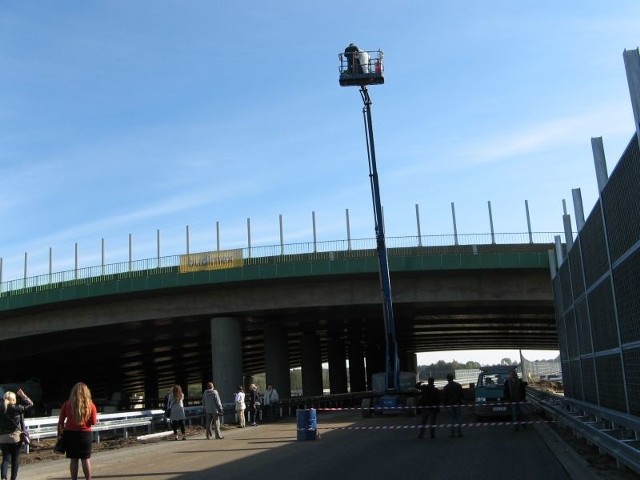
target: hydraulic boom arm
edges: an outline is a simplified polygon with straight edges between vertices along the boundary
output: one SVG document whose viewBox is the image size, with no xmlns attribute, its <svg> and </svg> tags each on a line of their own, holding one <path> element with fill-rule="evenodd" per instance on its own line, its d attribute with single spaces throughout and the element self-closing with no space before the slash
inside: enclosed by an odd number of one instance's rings
<svg viewBox="0 0 640 480">
<path fill-rule="evenodd" d="M 379 262 L 379 273 L 386 338 L 386 345 L 385 386 L 388 391 L 398 389 L 399 379 L 399 364 L 396 334 L 392 300 L 387 250 L 385 239 L 383 215 L 381 204 L 378 177 L 376 163 L 374 139 L 371 112 L 371 102 L 366 85 L 362 85 L 360 91 L 364 104 L 363 113 L 367 143 L 367 149 L 369 164 L 369 172 L 373 202 L 377 250 Z"/>
</svg>

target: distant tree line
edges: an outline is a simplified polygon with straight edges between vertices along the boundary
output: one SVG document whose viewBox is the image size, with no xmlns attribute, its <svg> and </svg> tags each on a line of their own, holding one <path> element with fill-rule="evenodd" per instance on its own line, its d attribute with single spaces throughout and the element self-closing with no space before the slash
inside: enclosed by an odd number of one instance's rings
<svg viewBox="0 0 640 480">
<path fill-rule="evenodd" d="M 448 373 L 455 373 L 456 370 L 467 369 L 478 369 L 482 366 L 479 362 L 471 361 L 464 363 L 459 362 L 455 360 L 451 362 L 446 362 L 442 359 L 437 362 L 429 365 L 424 365 L 418 366 L 418 374 L 420 380 L 425 380 L 431 377 L 437 380 L 445 379 Z M 514 365 L 518 363 L 509 358 L 503 358 L 500 363 L 502 365 Z"/>
</svg>

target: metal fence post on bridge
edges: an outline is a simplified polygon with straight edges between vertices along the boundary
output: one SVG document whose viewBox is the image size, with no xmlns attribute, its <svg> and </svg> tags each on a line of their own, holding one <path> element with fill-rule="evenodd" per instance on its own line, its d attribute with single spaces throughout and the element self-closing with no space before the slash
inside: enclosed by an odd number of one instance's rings
<svg viewBox="0 0 640 480">
<path fill-rule="evenodd" d="M 493 222 L 491 205 L 491 201 L 488 201 L 488 209 L 490 226 L 490 230 L 491 234 L 492 244 L 495 244 L 495 235 Z"/>
<path fill-rule="evenodd" d="M 312 211 L 312 221 L 313 241 L 313 253 L 317 253 L 317 243 L 316 230 L 316 226 L 315 211 Z"/>
<path fill-rule="evenodd" d="M 624 50 L 623 56 L 630 94 L 631 101 L 635 122 L 636 133 L 638 137 L 638 141 L 640 144 L 640 48 L 636 48 L 635 50 Z"/>
<path fill-rule="evenodd" d="M 251 233 L 250 222 L 250 218 L 247 218 L 247 227 L 248 247 L 248 257 L 251 258 Z"/>
<path fill-rule="evenodd" d="M 346 219 L 347 239 L 348 251 L 352 251 L 351 240 L 350 225 L 349 208 L 345 210 Z"/>
<path fill-rule="evenodd" d="M 284 255 L 284 247 L 283 228 L 283 218 L 282 214 L 279 214 L 279 227 L 280 243 L 280 247 L 281 255 Z"/>
<path fill-rule="evenodd" d="M 421 225 L 420 224 L 419 205 L 415 203 L 416 218 L 417 226 L 418 242 L 418 246 L 421 247 L 422 245 Z"/>
<path fill-rule="evenodd" d="M 453 224 L 454 234 L 454 242 L 456 246 L 459 245 L 458 238 L 457 226 L 456 222 L 455 207 L 454 202 L 451 202 L 451 207 Z"/>
<path fill-rule="evenodd" d="M 531 226 L 530 213 L 529 211 L 528 200 L 525 200 L 525 206 L 527 223 L 529 236 L 529 243 L 533 243 L 532 231 Z"/>
</svg>

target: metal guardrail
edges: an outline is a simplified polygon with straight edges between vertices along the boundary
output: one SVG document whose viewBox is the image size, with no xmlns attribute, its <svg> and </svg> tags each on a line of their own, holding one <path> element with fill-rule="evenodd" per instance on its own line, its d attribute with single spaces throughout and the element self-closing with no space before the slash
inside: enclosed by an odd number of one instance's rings
<svg viewBox="0 0 640 480">
<path fill-rule="evenodd" d="M 0 282 L 0 294 L 8 293 L 30 288 L 44 288 L 70 282 L 95 283 L 104 281 L 107 277 L 126 274 L 131 279 L 152 273 L 156 274 L 167 273 L 180 266 L 181 255 L 167 256 L 119 262 L 87 267 L 78 267 L 68 270 L 31 276 L 27 275 L 26 259 L 24 269 L 25 275 L 21 278 Z M 475 234 L 413 236 L 403 237 L 388 237 L 387 242 L 390 257 L 394 255 L 394 249 L 423 247 L 428 248 L 438 248 L 441 254 L 471 252 L 474 246 L 487 245 L 512 245 L 553 244 L 556 232 L 527 233 Z M 318 255 L 319 259 L 328 258 L 337 253 L 347 258 L 357 258 L 376 255 L 376 238 L 366 238 L 318 242 L 310 242 L 241 248 L 244 265 L 260 265 L 278 258 L 284 261 L 295 261 L 296 257 L 304 255 Z M 0 280 L 2 280 L 2 262 L 0 262 Z"/>
<path fill-rule="evenodd" d="M 140 427 L 147 427 L 147 432 L 151 434 L 155 425 L 164 423 L 164 410 L 160 409 L 152 410 L 140 410 L 112 413 L 98 413 L 98 423 L 91 428 L 94 433 L 94 442 L 100 443 L 100 432 L 114 432 L 122 430 L 124 438 L 128 438 L 129 429 L 134 429 Z M 36 442 L 42 439 L 49 438 L 55 438 L 57 435 L 58 415 L 44 417 L 31 417 L 25 418 L 25 425 L 28 429 L 31 440 Z M 193 420 L 200 420 L 204 415 L 204 410 L 202 406 L 185 407 L 186 420 L 190 425 Z"/>
<path fill-rule="evenodd" d="M 554 418 L 559 427 L 568 427 L 577 435 L 586 439 L 588 443 L 595 445 L 603 452 L 615 459 L 619 470 L 625 466 L 640 474 L 640 421 L 637 417 L 628 415 L 584 402 L 543 391 L 528 388 L 527 391 L 530 402 Z"/>
</svg>

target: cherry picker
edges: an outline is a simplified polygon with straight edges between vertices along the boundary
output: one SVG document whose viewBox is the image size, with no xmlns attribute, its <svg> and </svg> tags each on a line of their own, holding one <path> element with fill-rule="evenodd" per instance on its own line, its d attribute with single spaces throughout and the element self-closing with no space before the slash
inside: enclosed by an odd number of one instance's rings
<svg viewBox="0 0 640 480">
<path fill-rule="evenodd" d="M 351 43 L 339 57 L 340 62 L 339 73 L 339 85 L 344 86 L 358 86 L 364 104 L 363 111 L 366 137 L 370 179 L 375 223 L 376 245 L 379 262 L 379 274 L 386 339 L 385 373 L 372 375 L 372 390 L 376 393 L 370 398 L 364 398 L 362 406 L 363 417 L 369 417 L 373 413 L 381 413 L 385 410 L 399 410 L 408 409 L 410 415 L 415 415 L 416 374 L 400 372 L 397 340 L 393 308 L 390 277 L 377 169 L 371 111 L 372 103 L 366 86 L 384 84 L 384 59 L 382 51 L 362 51 L 355 44 Z"/>
</svg>

